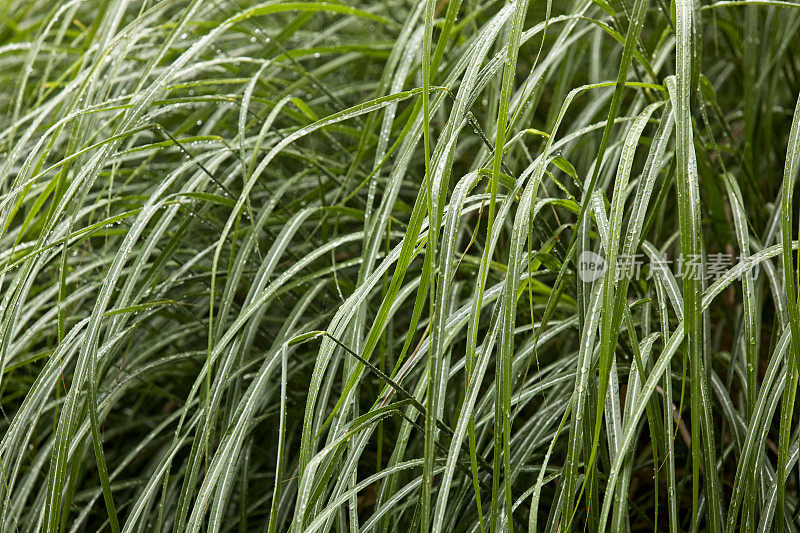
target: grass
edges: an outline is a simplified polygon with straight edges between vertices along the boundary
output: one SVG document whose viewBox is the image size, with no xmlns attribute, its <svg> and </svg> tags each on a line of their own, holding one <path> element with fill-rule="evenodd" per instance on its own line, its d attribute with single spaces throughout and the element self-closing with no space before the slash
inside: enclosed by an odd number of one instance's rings
<svg viewBox="0 0 800 533">
<path fill-rule="evenodd" d="M 779 0 L 698 2 L 655 0 L 343 2 L 214 0 L 104 0 L 60 2 L 6 1 L 0 3 L 0 423 L 0 528 L 4 531 L 547 531 L 779 531 L 800 529 L 799 445 L 800 297 L 797 181 L 800 155 L 800 3 Z M 587 276 L 590 257 L 602 257 L 606 269 Z"/>
</svg>

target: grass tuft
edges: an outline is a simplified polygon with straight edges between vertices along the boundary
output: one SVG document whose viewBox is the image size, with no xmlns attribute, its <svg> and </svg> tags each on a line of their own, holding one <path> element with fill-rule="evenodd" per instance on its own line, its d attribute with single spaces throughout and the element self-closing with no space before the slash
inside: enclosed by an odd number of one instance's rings
<svg viewBox="0 0 800 533">
<path fill-rule="evenodd" d="M 800 529 L 799 416 L 796 394 L 800 375 L 800 264 L 798 260 L 800 135 L 800 3 L 792 1 L 486 1 L 436 0 L 371 2 L 142 0 L 0 2 L 0 440 L 0 531 L 515 531 L 779 531 Z"/>
</svg>

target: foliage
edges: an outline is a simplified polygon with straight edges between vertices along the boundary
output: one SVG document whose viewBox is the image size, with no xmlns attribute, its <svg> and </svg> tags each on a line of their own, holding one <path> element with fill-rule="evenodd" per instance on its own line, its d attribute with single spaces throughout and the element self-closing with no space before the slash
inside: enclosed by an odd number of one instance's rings
<svg viewBox="0 0 800 533">
<path fill-rule="evenodd" d="M 767 530 L 799 527 L 797 374 L 800 352 L 795 184 L 800 163 L 800 4 L 791 1 L 575 0 L 571 2 L 460 0 L 361 2 L 201 0 L 7 0 L 0 4 L 0 153 L 0 522 L 4 531 L 198 531 L 370 531 Z M 587 251 L 602 255 L 606 270 L 591 279 L 583 275 Z"/>
</svg>

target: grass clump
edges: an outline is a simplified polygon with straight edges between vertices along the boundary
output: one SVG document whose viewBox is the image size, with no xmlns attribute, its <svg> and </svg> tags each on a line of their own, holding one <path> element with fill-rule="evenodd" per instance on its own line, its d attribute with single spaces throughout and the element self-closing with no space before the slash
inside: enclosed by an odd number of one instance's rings
<svg viewBox="0 0 800 533">
<path fill-rule="evenodd" d="M 799 527 L 797 386 L 800 367 L 796 185 L 800 155 L 800 4 L 789 1 L 422 1 L 352 2 L 200 0 L 20 1 L 0 3 L 0 109 L 0 522 L 3 531 L 350 531 L 793 530 Z"/>
</svg>

